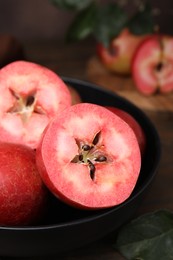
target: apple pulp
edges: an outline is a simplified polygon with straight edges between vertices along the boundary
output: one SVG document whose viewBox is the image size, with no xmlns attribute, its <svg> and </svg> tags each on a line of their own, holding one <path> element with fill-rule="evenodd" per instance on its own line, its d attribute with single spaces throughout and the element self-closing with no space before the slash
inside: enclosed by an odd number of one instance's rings
<svg viewBox="0 0 173 260">
<path fill-rule="evenodd" d="M 102 106 L 86 103 L 80 103 L 72 106 L 66 109 L 53 120 L 46 129 L 36 152 L 36 163 L 41 176 L 46 185 L 55 196 L 66 203 L 77 208 L 88 209 L 97 209 L 111 207 L 119 204 L 126 200 L 132 192 L 136 184 L 140 172 L 141 162 L 141 158 L 139 146 L 135 135 L 133 131 L 126 122 Z"/>
<path fill-rule="evenodd" d="M 0 143 L 0 225 L 11 226 L 26 225 L 35 223 L 40 219 L 43 214 L 47 201 L 47 189 L 44 184 L 37 169 L 35 159 L 35 152 L 30 148 L 22 145 L 9 143 Z"/>
<path fill-rule="evenodd" d="M 134 57 L 132 64 L 132 71 L 134 82 L 138 90 L 142 93 L 148 95 L 154 94 L 158 92 L 163 93 L 170 93 L 173 89 L 173 37 L 164 35 L 153 35 L 145 40 L 139 47 Z"/>
<path fill-rule="evenodd" d="M 4 141 L 12 143 L 20 143 L 28 146 L 34 149 L 37 147 L 40 137 L 44 129 L 52 118 L 59 112 L 71 105 L 71 96 L 67 87 L 57 74 L 45 67 L 30 62 L 22 61 L 17 61 L 7 65 L 0 70 L 0 80 L 1 84 L 0 93 L 0 141 Z"/>
<path fill-rule="evenodd" d="M 118 116 L 119 116 L 127 123 L 128 123 L 130 127 L 131 127 L 135 134 L 138 141 L 139 147 L 140 147 L 141 155 L 142 156 L 143 156 L 145 152 L 146 142 L 146 137 L 144 132 L 141 126 L 134 117 L 125 111 L 121 109 L 114 107 L 105 107 L 114 113 Z"/>
</svg>

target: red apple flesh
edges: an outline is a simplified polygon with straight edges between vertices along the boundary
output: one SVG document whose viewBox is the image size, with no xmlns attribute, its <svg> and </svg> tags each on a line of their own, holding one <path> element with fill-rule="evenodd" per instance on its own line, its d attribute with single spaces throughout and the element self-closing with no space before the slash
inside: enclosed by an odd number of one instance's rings
<svg viewBox="0 0 173 260">
<path fill-rule="evenodd" d="M 5 143 L 0 143 L 0 226 L 12 226 L 27 225 L 32 224 L 36 222 L 40 219 L 46 205 L 47 197 L 47 189 L 43 183 L 36 166 L 35 157 L 35 152 L 31 148 L 21 145 L 17 144 Z"/>
<path fill-rule="evenodd" d="M 118 116 L 120 116 L 125 122 L 129 124 L 129 125 L 133 130 L 137 138 L 141 153 L 142 157 L 144 155 L 146 146 L 146 137 L 144 132 L 141 126 L 134 117 L 125 111 L 121 109 L 114 107 L 105 107 L 114 113 Z"/>
<path fill-rule="evenodd" d="M 133 131 L 126 122 L 102 106 L 86 103 L 82 103 L 71 106 L 58 115 L 49 125 L 43 135 L 39 146 L 36 153 L 36 162 L 41 176 L 46 185 L 56 197 L 72 206 L 84 209 L 95 209 L 111 207 L 119 204 L 126 200 L 132 192 L 136 184 L 140 172 L 141 158 L 139 146 L 135 135 Z"/>
<path fill-rule="evenodd" d="M 107 48 L 102 45 L 104 44 L 98 43 L 97 46 L 97 50 L 98 56 L 103 64 L 109 71 L 114 72 L 118 74 L 125 75 L 130 75 L 131 73 L 131 64 L 133 56 L 137 48 L 141 42 L 145 39 L 146 35 L 139 36 L 135 35 L 133 35 L 126 27 L 120 34 L 120 35 L 115 38 L 111 41 L 110 46 Z"/>
<path fill-rule="evenodd" d="M 51 119 L 59 112 L 71 105 L 71 96 L 67 87 L 60 77 L 50 70 L 49 69 L 34 63 L 23 61 L 17 61 L 7 65 L 0 70 L 0 80 L 1 84 L 0 91 L 0 141 L 3 141 L 15 143 L 20 143 L 28 146 L 34 149 L 36 148 L 43 131 Z"/>
<path fill-rule="evenodd" d="M 153 35 L 144 41 L 139 47 L 134 57 L 132 65 L 132 72 L 135 85 L 138 90 L 143 94 L 147 95 L 151 95 L 159 92 L 162 93 L 170 93 L 173 89 L 173 37 L 164 35 Z"/>
</svg>

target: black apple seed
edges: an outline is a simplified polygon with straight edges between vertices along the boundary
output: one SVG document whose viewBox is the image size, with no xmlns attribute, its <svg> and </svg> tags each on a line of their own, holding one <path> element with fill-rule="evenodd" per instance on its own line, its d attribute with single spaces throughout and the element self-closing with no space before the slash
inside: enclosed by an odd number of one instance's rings
<svg viewBox="0 0 173 260">
<path fill-rule="evenodd" d="M 79 156 L 79 160 L 82 161 L 83 161 L 83 155 L 81 153 Z"/>
<path fill-rule="evenodd" d="M 107 160 L 106 156 L 100 156 L 94 160 L 98 162 L 103 162 L 107 161 Z"/>
<path fill-rule="evenodd" d="M 89 151 L 91 148 L 88 144 L 84 144 L 82 147 L 83 150 L 85 151 Z"/>
<path fill-rule="evenodd" d="M 156 66 L 156 68 L 155 66 L 156 71 L 160 72 L 162 69 L 164 65 L 162 62 L 159 62 Z"/>
<path fill-rule="evenodd" d="M 101 132 L 98 132 L 94 138 L 92 143 L 94 144 L 92 145 L 96 145 L 98 143 L 100 136 Z"/>
<path fill-rule="evenodd" d="M 88 165 L 90 169 L 90 176 L 92 180 L 94 179 L 95 175 L 95 167 L 93 163 L 89 160 L 88 161 L 89 164 Z"/>
<path fill-rule="evenodd" d="M 35 98 L 32 96 L 28 96 L 26 102 L 26 106 L 31 106 L 34 102 Z"/>
</svg>

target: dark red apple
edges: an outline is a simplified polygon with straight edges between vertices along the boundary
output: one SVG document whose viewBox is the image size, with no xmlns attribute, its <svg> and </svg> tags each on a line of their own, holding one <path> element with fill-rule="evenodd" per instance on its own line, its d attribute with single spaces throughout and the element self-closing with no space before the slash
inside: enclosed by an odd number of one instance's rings
<svg viewBox="0 0 173 260">
<path fill-rule="evenodd" d="M 15 143 L 20 143 L 28 146 L 34 149 L 36 148 L 43 131 L 51 119 L 58 113 L 67 107 L 71 105 L 71 96 L 67 87 L 60 77 L 47 68 L 31 62 L 23 61 L 17 61 L 7 65 L 0 70 L 0 80 L 1 84 L 0 91 L 0 141 L 3 141 Z"/>
<path fill-rule="evenodd" d="M 132 72 L 135 85 L 138 90 L 142 93 L 146 95 L 151 95 L 159 92 L 162 93 L 167 93 L 172 92 L 173 88 L 173 37 L 164 35 L 153 35 L 147 39 L 141 44 L 137 50 L 133 60 L 132 67 Z"/>
<path fill-rule="evenodd" d="M 43 183 L 36 166 L 35 157 L 35 152 L 31 148 L 21 145 L 17 144 L 5 143 L 0 143 L 0 226 L 7 226 L 28 225 L 37 222 L 43 212 L 46 205 L 47 197 L 47 189 Z"/>
<path fill-rule="evenodd" d="M 145 151 L 146 143 L 146 137 L 144 132 L 141 126 L 134 117 L 125 111 L 121 109 L 114 107 L 105 107 L 114 113 L 122 118 L 125 122 L 129 124 L 129 125 L 133 130 L 135 134 L 138 141 L 141 152 L 142 157 L 143 156 Z"/>
<path fill-rule="evenodd" d="M 131 64 L 133 56 L 136 50 L 139 45 L 146 37 L 146 35 L 138 36 L 133 34 L 129 31 L 130 30 L 126 28 L 122 30 L 122 31 L 119 35 L 111 41 L 109 47 L 107 48 L 102 45 L 104 44 L 98 43 L 97 46 L 97 52 L 98 56 L 103 64 L 109 71 L 114 72 L 118 74 L 125 75 L 130 75 L 131 73 Z"/>
<path fill-rule="evenodd" d="M 119 204 L 126 200 L 132 192 L 136 184 L 140 172 L 141 158 L 139 146 L 135 135 L 133 131 L 126 122 L 119 117 L 102 106 L 86 103 L 82 103 L 71 106 L 61 113 L 49 124 L 43 135 L 39 146 L 36 153 L 36 161 L 41 176 L 46 185 L 55 196 L 67 203 L 78 208 L 89 209 L 95 209 L 111 207 Z"/>
</svg>

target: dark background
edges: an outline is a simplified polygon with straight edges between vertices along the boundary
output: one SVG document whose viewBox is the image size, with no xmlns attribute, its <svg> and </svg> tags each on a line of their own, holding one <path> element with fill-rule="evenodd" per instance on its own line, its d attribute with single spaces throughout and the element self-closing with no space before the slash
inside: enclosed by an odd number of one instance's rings
<svg viewBox="0 0 173 260">
<path fill-rule="evenodd" d="M 55 7 L 49 0 L 0 0 L 0 34 L 4 33 L 8 33 L 14 35 L 22 41 L 47 40 L 62 39 L 70 22 L 73 17 L 74 13 L 69 12 L 60 10 Z M 155 10 L 157 14 L 155 17 L 156 23 L 158 23 L 161 31 L 166 33 L 173 34 L 173 0 L 149 0 Z"/>
</svg>

